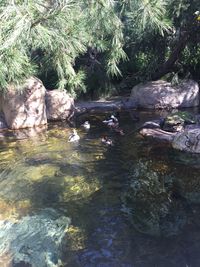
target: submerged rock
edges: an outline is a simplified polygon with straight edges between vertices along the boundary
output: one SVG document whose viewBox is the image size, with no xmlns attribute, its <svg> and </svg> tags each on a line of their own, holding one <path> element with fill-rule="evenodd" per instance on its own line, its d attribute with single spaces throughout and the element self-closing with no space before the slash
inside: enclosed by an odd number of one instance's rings
<svg viewBox="0 0 200 267">
<path fill-rule="evenodd" d="M 140 160 L 131 172 L 131 176 L 129 188 L 124 194 L 123 198 L 124 204 L 124 210 L 129 216 L 134 227 L 138 232 L 154 236 L 169 236 L 176 235 L 180 233 L 187 222 L 187 211 L 184 204 L 180 199 L 170 197 L 173 193 L 174 188 L 174 184 L 173 178 L 169 175 L 165 175 L 163 180 L 160 178 L 162 173 L 155 171 L 151 170 L 151 166 L 147 163 L 143 163 Z"/>
<path fill-rule="evenodd" d="M 150 137 L 157 140 L 162 141 L 167 141 L 174 148 L 183 151 L 193 153 L 200 153 L 200 125 L 198 122 L 198 117 L 188 112 L 181 112 L 178 111 L 170 114 L 164 119 L 163 123 L 158 121 L 149 121 L 144 123 L 140 130 L 140 134 L 145 137 Z"/>
<path fill-rule="evenodd" d="M 12 259 L 12 266 L 20 266 L 43 267 L 49 267 L 62 266 L 62 247 L 66 230 L 69 226 L 70 222 L 70 219 L 64 216 L 60 216 L 55 210 L 51 209 L 45 209 L 37 214 L 31 216 L 27 216 L 23 217 L 20 221 L 14 223 L 9 221 L 0 220 L 0 262 L 2 265 L 1 258 L 5 255 L 9 255 L 10 259 Z"/>
<path fill-rule="evenodd" d="M 150 138 L 155 139 L 157 140 L 166 142 L 171 144 L 173 140 L 175 135 L 177 134 L 175 133 L 164 131 L 159 128 L 143 128 L 140 130 L 140 134 L 145 137 L 152 137 Z"/>
<path fill-rule="evenodd" d="M 190 129 L 183 131 L 185 132 L 177 133 L 172 143 L 173 148 L 184 151 L 194 153 L 200 153 L 200 128 L 193 128 L 195 129 Z"/>
</svg>

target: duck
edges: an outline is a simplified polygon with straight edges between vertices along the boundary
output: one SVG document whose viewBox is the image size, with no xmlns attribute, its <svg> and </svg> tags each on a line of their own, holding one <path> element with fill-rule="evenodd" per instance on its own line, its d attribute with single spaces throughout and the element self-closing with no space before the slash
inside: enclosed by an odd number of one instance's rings
<svg viewBox="0 0 200 267">
<path fill-rule="evenodd" d="M 119 122 L 118 117 L 120 115 L 117 114 L 115 115 L 111 115 L 110 119 L 111 118 L 115 123 L 118 123 Z"/>
<path fill-rule="evenodd" d="M 101 140 L 101 142 L 107 145 L 112 146 L 113 145 L 113 141 L 106 136 L 103 136 Z"/>
<path fill-rule="evenodd" d="M 72 133 L 69 137 L 68 140 L 68 142 L 74 142 L 79 140 L 80 138 L 75 128 L 74 130 L 73 128 Z"/>
<path fill-rule="evenodd" d="M 112 121 L 112 122 L 107 123 L 107 126 L 113 129 L 114 129 L 119 127 L 119 123 L 117 122 Z"/>
<path fill-rule="evenodd" d="M 86 129 L 88 129 L 86 130 L 90 129 L 90 125 L 89 121 L 85 121 L 81 126 Z"/>
<path fill-rule="evenodd" d="M 103 123 L 107 125 L 107 126 L 111 128 L 115 128 L 119 126 L 119 122 L 117 117 L 113 115 L 111 115 L 109 119 L 105 120 L 103 120 Z"/>
<path fill-rule="evenodd" d="M 105 120 L 103 120 L 103 123 L 108 125 L 110 123 L 118 123 L 118 120 L 116 116 L 112 115 L 111 115 L 109 119 Z"/>
</svg>

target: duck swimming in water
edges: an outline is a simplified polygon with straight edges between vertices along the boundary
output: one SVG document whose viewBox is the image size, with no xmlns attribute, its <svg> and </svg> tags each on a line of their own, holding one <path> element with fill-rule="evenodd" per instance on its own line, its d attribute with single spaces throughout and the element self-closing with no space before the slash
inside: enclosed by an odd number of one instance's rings
<svg viewBox="0 0 200 267">
<path fill-rule="evenodd" d="M 74 142 L 79 140 L 80 138 L 78 134 L 77 133 L 76 129 L 73 129 L 73 131 L 71 135 L 69 136 L 68 141 L 69 142 Z"/>
<path fill-rule="evenodd" d="M 103 124 L 104 123 L 108 125 L 110 123 L 118 123 L 118 120 L 116 116 L 112 115 L 111 115 L 109 119 L 105 120 L 103 120 Z"/>
<path fill-rule="evenodd" d="M 117 118 L 117 117 L 114 116 L 114 115 L 110 115 L 112 116 L 107 120 L 104 120 L 103 123 L 107 125 L 107 126 L 111 128 L 115 128 L 119 126 L 119 122 Z"/>
<path fill-rule="evenodd" d="M 89 130 L 90 129 L 90 125 L 89 121 L 85 121 L 81 126 L 86 129 Z"/>
<path fill-rule="evenodd" d="M 111 145 L 113 145 L 113 141 L 106 136 L 103 136 L 101 140 L 101 142 L 107 145 L 113 146 Z"/>
</svg>

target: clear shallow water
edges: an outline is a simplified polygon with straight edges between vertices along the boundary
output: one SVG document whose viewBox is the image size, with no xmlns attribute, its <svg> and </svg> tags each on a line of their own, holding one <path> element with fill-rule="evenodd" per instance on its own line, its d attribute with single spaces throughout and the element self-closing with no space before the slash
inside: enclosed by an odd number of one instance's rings
<svg viewBox="0 0 200 267">
<path fill-rule="evenodd" d="M 90 117 L 92 128 L 87 132 L 78 127 L 83 117 L 77 123 L 78 131 L 81 137 L 79 143 L 75 144 L 66 142 L 71 130 L 65 123 L 49 125 L 48 130 L 33 138 L 21 140 L 10 139 L 0 143 L 0 221 L 21 222 L 29 216 L 40 214 L 43 210 L 50 209 L 62 216 L 70 218 L 71 222 L 65 231 L 65 244 L 60 246 L 61 258 L 64 266 L 111 267 L 143 267 L 200 266 L 200 181 L 200 162 L 198 156 L 178 152 L 157 143 L 152 143 L 143 139 L 134 130 L 151 117 L 156 118 L 158 114 L 140 112 L 140 122 L 136 123 L 131 119 L 132 113 L 122 113 L 120 121 L 126 136 L 120 136 L 104 127 L 100 121 L 105 117 L 100 114 L 95 114 Z M 114 140 L 115 145 L 111 147 L 104 146 L 100 141 L 103 134 L 107 134 Z M 13 254 L 9 259 L 3 255 L 0 259 L 2 265 L 12 261 Z"/>
</svg>

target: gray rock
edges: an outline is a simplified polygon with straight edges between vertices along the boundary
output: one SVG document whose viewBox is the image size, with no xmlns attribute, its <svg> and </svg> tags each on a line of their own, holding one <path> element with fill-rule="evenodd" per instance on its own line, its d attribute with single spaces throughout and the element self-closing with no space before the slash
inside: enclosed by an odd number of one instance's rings
<svg viewBox="0 0 200 267">
<path fill-rule="evenodd" d="M 24 266 L 41 267 L 53 267 L 62 266 L 61 256 L 62 247 L 66 229 L 68 228 L 70 222 L 69 218 L 59 215 L 55 210 L 51 209 L 45 209 L 39 213 L 31 216 L 24 217 L 18 222 L 5 221 L 1 220 L 0 223 L 0 255 L 9 254 L 12 260 L 13 266 L 23 266 L 19 264 L 26 264 Z"/>
<path fill-rule="evenodd" d="M 175 135 L 177 134 L 175 133 L 164 131 L 162 129 L 158 128 L 142 128 L 139 133 L 143 136 L 145 137 L 152 138 L 156 140 L 163 141 L 168 143 L 171 144 L 172 140 L 173 140 Z"/>
<path fill-rule="evenodd" d="M 198 128 L 190 129 L 186 130 L 180 133 L 177 133 L 174 138 L 172 144 L 173 148 L 183 151 L 194 153 L 200 153 L 200 128 L 196 127 Z"/>
<path fill-rule="evenodd" d="M 47 119 L 50 120 L 63 120 L 70 119 L 74 112 L 74 100 L 66 91 L 62 90 L 53 90 L 51 91 L 47 91 L 46 94 L 46 101 L 47 115 Z"/>
<path fill-rule="evenodd" d="M 172 86 L 171 84 L 165 81 L 159 80 L 158 81 L 148 82 L 144 84 L 140 84 L 133 87 L 130 98 L 130 102 L 137 104 L 137 107 L 152 109 L 159 108 L 163 109 L 164 108 L 190 107 L 194 107 L 199 105 L 199 88 L 198 83 L 192 80 L 183 81 L 180 85 L 176 86 Z"/>
</svg>

